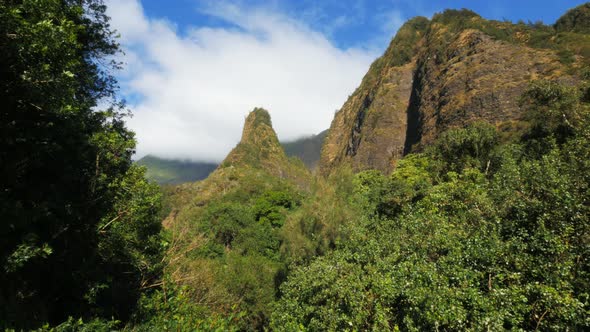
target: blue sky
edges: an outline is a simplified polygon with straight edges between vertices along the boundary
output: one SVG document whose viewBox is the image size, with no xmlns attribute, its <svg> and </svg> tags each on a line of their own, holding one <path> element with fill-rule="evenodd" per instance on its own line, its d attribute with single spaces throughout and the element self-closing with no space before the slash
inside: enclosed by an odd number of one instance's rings
<svg viewBox="0 0 590 332">
<path fill-rule="evenodd" d="M 464 1 L 393 0 L 385 1 L 363 0 L 326 0 L 322 1 L 300 0 L 241 1 L 221 0 L 106 0 L 113 27 L 119 31 L 124 52 L 120 60 L 125 63 L 125 69 L 117 74 L 121 87 L 121 92 L 133 114 L 128 123 L 138 139 L 137 158 L 149 154 L 169 158 L 220 162 L 239 140 L 245 116 L 255 107 L 263 107 L 269 110 L 278 138 L 283 141 L 318 133 L 329 127 L 335 113 L 359 84 L 373 61 L 380 56 L 399 27 L 409 18 L 420 15 L 429 17 L 445 8 L 469 8 L 490 19 L 553 22 L 567 10 L 584 2 L 570 0 L 548 1 Z"/>
<path fill-rule="evenodd" d="M 233 1 L 241 6 L 248 7 L 262 7 L 283 13 L 288 16 L 305 22 L 316 30 L 327 34 L 338 47 L 343 48 L 363 46 L 374 47 L 373 42 L 384 34 L 388 37 L 398 27 L 395 14 L 405 20 L 415 16 L 430 16 L 447 8 L 468 8 L 489 19 L 501 20 L 506 19 L 514 21 L 522 20 L 535 22 L 540 20 L 547 24 L 553 24 L 566 10 L 587 2 L 582 0 L 497 0 L 493 1 L 469 0 L 445 0 L 439 1 L 417 0 L 322 0 L 279 0 L 267 1 Z M 212 1 L 192 0 L 142 0 L 147 15 L 151 17 L 165 17 L 177 24 L 181 32 L 185 27 L 202 25 L 227 27 L 229 23 L 200 10 L 208 7 Z"/>
</svg>

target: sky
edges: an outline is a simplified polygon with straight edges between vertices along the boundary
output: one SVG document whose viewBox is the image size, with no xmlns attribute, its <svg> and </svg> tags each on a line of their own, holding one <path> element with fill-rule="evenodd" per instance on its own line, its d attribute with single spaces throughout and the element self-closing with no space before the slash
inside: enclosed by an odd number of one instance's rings
<svg viewBox="0 0 590 332">
<path fill-rule="evenodd" d="M 494 1 L 466 0 L 325 0 L 321 1 L 303 0 L 230 1 L 224 0 L 106 0 L 112 27 L 118 31 L 123 52 L 119 56 L 125 68 L 116 74 L 121 87 L 120 93 L 133 115 L 127 122 L 138 138 L 136 159 L 149 154 L 165 158 L 220 162 L 239 141 L 244 120 L 250 110 L 262 106 L 270 112 L 274 129 L 282 142 L 318 133 L 328 128 L 335 113 L 359 84 L 373 60 L 382 54 L 397 30 L 407 19 L 417 16 L 430 16 L 447 8 L 468 8 L 488 19 L 553 23 L 567 10 L 585 2 L 581 0 L 498 0 Z"/>
</svg>

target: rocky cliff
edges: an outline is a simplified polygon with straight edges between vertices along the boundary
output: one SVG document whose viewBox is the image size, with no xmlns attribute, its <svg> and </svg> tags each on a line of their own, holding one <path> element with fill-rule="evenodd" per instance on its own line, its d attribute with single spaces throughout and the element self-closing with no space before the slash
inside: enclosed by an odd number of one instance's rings
<svg viewBox="0 0 590 332">
<path fill-rule="evenodd" d="M 545 25 L 489 21 L 468 10 L 448 10 L 434 16 L 431 21 L 422 17 L 414 18 L 402 26 L 382 57 L 375 61 L 359 86 L 335 116 L 322 149 L 320 171 L 325 175 L 346 164 L 354 170 L 377 169 L 387 173 L 395 168 L 397 160 L 411 151 L 418 151 L 430 143 L 441 133 L 450 128 L 463 126 L 474 121 L 488 121 L 504 131 L 515 130 L 523 125 L 523 111 L 519 105 L 519 98 L 531 82 L 538 79 L 555 80 L 575 84 L 579 72 L 586 66 L 590 52 L 590 39 L 577 28 L 561 29 Z M 581 21 L 585 16 L 574 11 L 565 14 L 577 18 L 567 20 L 577 27 L 584 26 Z M 587 4 L 575 10 L 587 10 Z"/>
</svg>

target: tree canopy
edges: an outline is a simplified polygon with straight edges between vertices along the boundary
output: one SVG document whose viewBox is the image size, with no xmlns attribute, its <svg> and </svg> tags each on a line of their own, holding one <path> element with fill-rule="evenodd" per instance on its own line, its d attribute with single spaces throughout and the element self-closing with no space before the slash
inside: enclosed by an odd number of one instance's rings
<svg viewBox="0 0 590 332">
<path fill-rule="evenodd" d="M 8 0 L 0 2 L 0 104 L 0 266 L 0 328 L 34 328 L 44 322 L 57 323 L 66 320 L 68 316 L 80 317 L 94 315 L 124 319 L 133 307 L 141 288 L 156 271 L 160 253 L 158 209 L 159 191 L 144 180 L 143 170 L 132 166 L 131 156 L 134 152 L 134 134 L 126 128 L 123 120 L 127 112 L 116 96 L 117 85 L 112 73 L 120 65 L 114 60 L 119 48 L 101 0 L 49 0 L 29 1 Z"/>
</svg>

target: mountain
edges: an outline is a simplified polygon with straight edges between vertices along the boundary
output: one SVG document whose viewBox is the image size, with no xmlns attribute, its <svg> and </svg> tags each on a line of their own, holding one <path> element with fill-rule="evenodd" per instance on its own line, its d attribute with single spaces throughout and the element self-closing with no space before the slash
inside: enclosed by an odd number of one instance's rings
<svg viewBox="0 0 590 332">
<path fill-rule="evenodd" d="M 287 157 L 281 145 L 273 128 L 269 112 L 261 108 L 256 108 L 247 116 L 244 126 L 241 139 L 237 146 L 232 150 L 221 164 L 219 168 L 236 167 L 260 168 L 280 176 L 282 171 L 281 167 L 288 164 Z"/>
<path fill-rule="evenodd" d="M 526 123 L 524 111 L 519 104 L 519 98 L 533 80 L 545 79 L 571 85 L 579 81 L 580 69 L 590 60 L 590 36 L 579 33 L 584 30 L 588 5 L 583 5 L 565 15 L 554 27 L 537 24 L 512 23 L 486 20 L 470 10 L 448 10 L 433 16 L 432 20 L 422 17 L 414 18 L 403 25 L 383 55 L 373 63 L 357 89 L 344 104 L 333 120 L 321 152 L 320 171 L 325 175 L 344 165 L 349 165 L 354 170 L 377 169 L 387 173 L 392 171 L 400 158 L 412 151 L 420 151 L 431 143 L 443 132 L 451 128 L 464 127 L 471 122 L 482 121 L 489 122 L 503 132 L 509 133 L 520 130 Z"/>
<path fill-rule="evenodd" d="M 259 189 L 264 188 L 268 183 L 283 182 L 298 188 L 308 188 L 311 178 L 311 174 L 300 160 L 289 158 L 283 149 L 272 126 L 270 115 L 265 109 L 255 108 L 246 118 L 240 142 L 236 146 L 207 178 L 202 181 L 180 185 L 175 190 L 174 199 L 178 201 L 173 209 L 182 210 L 188 202 L 192 201 L 194 205 L 203 206 L 212 199 L 222 196 L 232 191 L 256 182 Z"/>
<path fill-rule="evenodd" d="M 154 321 L 166 325 L 145 330 L 193 329 L 201 323 L 224 330 L 387 330 L 588 330 L 587 290 L 590 284 L 589 239 L 588 175 L 590 171 L 590 60 L 590 41 L 583 31 L 586 6 L 569 11 L 555 26 L 488 21 L 468 10 L 448 10 L 431 18 L 413 18 L 402 27 L 383 56 L 375 61 L 359 86 L 336 115 L 328 132 L 280 146 L 267 110 L 256 108 L 248 115 L 239 144 L 205 180 L 165 188 L 169 214 L 164 222 L 170 241 L 166 255 L 165 280 L 170 290 L 163 289 L 147 306 L 169 308 L 156 314 Z M 300 160 L 288 157 L 290 152 L 313 164 L 321 140 L 320 168 L 321 176 L 313 177 Z M 178 312 L 186 313 L 176 322 Z"/>
<path fill-rule="evenodd" d="M 174 284 L 184 286 L 199 298 L 207 298 L 204 302 L 192 304 L 198 307 L 189 312 L 226 311 L 238 305 L 248 312 L 248 330 L 260 330 L 270 314 L 275 294 L 275 286 L 282 266 L 280 262 L 283 226 L 286 222 L 287 214 L 300 206 L 304 195 L 311 185 L 311 175 L 302 162 L 286 155 L 274 131 L 269 113 L 265 109 L 255 108 L 248 116 L 245 122 L 241 140 L 220 165 L 204 180 L 168 188 L 167 202 L 169 213 L 163 224 L 169 231 L 174 241 L 168 254 L 170 258 L 168 269 Z"/>
<path fill-rule="evenodd" d="M 178 184 L 203 180 L 217 168 L 218 164 L 205 162 L 198 162 L 187 160 L 167 159 L 149 155 L 137 160 L 137 164 L 146 167 L 147 171 L 146 175 L 149 179 L 161 184 Z M 287 142 L 280 143 L 285 153 L 289 157 L 295 157 L 301 160 L 309 170 L 315 170 L 319 162 L 321 147 L 327 134 L 327 129 L 319 134 L 310 136 Z"/>
<path fill-rule="evenodd" d="M 281 143 L 287 155 L 296 157 L 302 160 L 306 167 L 312 171 L 316 169 L 320 160 L 321 148 L 329 130 L 324 130 L 318 134 L 302 138 L 292 141 Z"/>
<path fill-rule="evenodd" d="M 297 160 L 289 159 L 279 141 L 275 131 L 274 131 L 269 113 L 265 109 L 259 108 L 255 108 L 246 118 L 240 142 L 236 146 L 221 163 L 217 169 L 212 173 L 206 181 L 212 182 L 223 181 L 222 179 L 227 179 L 233 182 L 253 172 L 263 173 L 266 175 L 287 181 L 302 187 L 307 185 L 310 178 L 310 174 L 301 161 Z"/>
<path fill-rule="evenodd" d="M 202 180 L 206 178 L 218 165 L 214 163 L 200 162 L 195 162 L 188 160 L 183 160 L 165 159 L 150 155 L 141 158 L 136 163 L 147 168 L 146 177 L 160 184 L 177 184 Z"/>
</svg>

